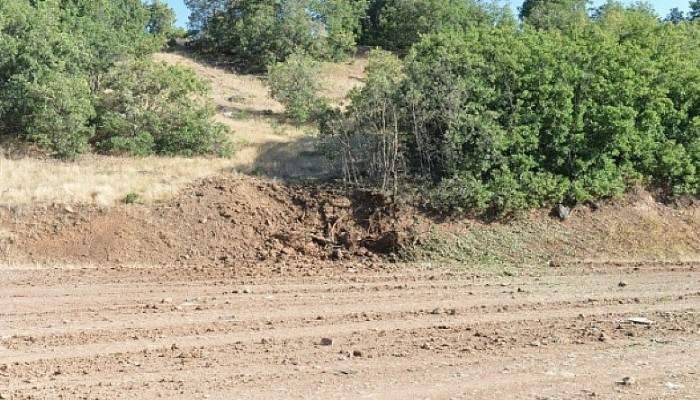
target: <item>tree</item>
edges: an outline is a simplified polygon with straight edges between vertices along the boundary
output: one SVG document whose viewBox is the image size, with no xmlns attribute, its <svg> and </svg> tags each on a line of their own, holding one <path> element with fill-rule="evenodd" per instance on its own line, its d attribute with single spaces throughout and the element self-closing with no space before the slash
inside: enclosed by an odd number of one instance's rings
<svg viewBox="0 0 700 400">
<path fill-rule="evenodd" d="M 146 30 L 153 35 L 160 35 L 168 37 L 174 32 L 175 28 L 174 26 L 176 19 L 175 11 L 166 4 L 160 2 L 160 0 L 152 0 L 152 4 L 148 5 L 149 19 L 146 26 Z"/>
<path fill-rule="evenodd" d="M 574 26 L 578 25 L 587 18 L 587 12 L 588 0 L 525 0 L 520 10 L 520 18 L 525 22 L 539 29 L 558 29 L 564 31 L 569 31 Z"/>
<path fill-rule="evenodd" d="M 230 0 L 183 0 L 190 12 L 189 19 L 189 26 L 193 31 L 198 32 L 205 30 L 209 21 L 217 14 L 223 12 Z"/>
<path fill-rule="evenodd" d="M 686 18 L 683 12 L 679 8 L 675 7 L 676 8 L 671 9 L 669 13 L 665 18 L 664 20 L 668 22 L 676 24 L 682 22 L 686 20 Z"/>
<path fill-rule="evenodd" d="M 134 149 L 137 141 L 142 149 L 150 139 L 153 146 L 147 151 L 162 154 L 197 154 L 218 152 L 222 135 L 219 128 L 211 123 L 213 112 L 202 100 L 191 74 L 158 68 L 148 57 L 163 45 L 165 31 L 173 16 L 157 2 L 148 7 L 140 0 L 16 0 L 0 2 L 0 134 L 36 142 L 61 158 L 74 158 L 83 152 L 91 150 L 111 151 L 118 146 Z M 134 129 L 139 140 L 130 140 Z M 115 75 L 120 81 L 120 86 L 115 83 Z M 119 101 L 108 101 L 117 96 Z M 161 10 L 154 14 L 148 11 Z"/>
<path fill-rule="evenodd" d="M 211 121 L 216 111 L 208 98 L 209 86 L 189 69 L 181 67 L 155 63 L 149 60 L 137 60 L 116 65 L 105 78 L 105 89 L 97 99 L 96 135 L 91 141 L 99 152 L 137 155 L 141 156 L 154 154 L 191 156 L 205 154 L 226 155 L 230 149 L 226 139 L 224 126 Z"/>
<path fill-rule="evenodd" d="M 222 9 L 216 9 L 209 13 L 209 17 L 198 37 L 198 45 L 204 50 L 220 55 L 224 55 L 235 61 L 238 68 L 257 72 L 265 70 L 267 66 L 279 61 L 283 61 L 292 53 L 300 51 L 317 58 L 337 59 L 344 56 L 353 49 L 360 30 L 360 17 L 364 14 L 367 0 L 238 0 L 226 3 Z"/>
<path fill-rule="evenodd" d="M 284 105 L 287 116 L 297 123 L 307 122 L 318 114 L 323 103 L 318 94 L 320 87 L 318 77 L 320 69 L 319 63 L 303 53 L 294 53 L 286 61 L 277 63 L 269 67 L 268 80 L 272 97 Z"/>
<path fill-rule="evenodd" d="M 467 30 L 481 24 L 489 24 L 494 22 L 495 16 L 491 14 L 477 2 L 472 0 L 382 0 L 375 2 L 372 6 L 369 21 L 373 37 L 366 39 L 369 44 L 379 45 L 386 49 L 403 52 L 407 51 L 411 45 L 419 40 L 421 35 L 446 29 L 461 30 Z"/>
<path fill-rule="evenodd" d="M 395 97 L 403 79 L 402 66 L 398 57 L 388 51 L 371 50 L 366 71 L 366 85 L 360 89 L 354 89 L 349 96 L 351 100 L 351 107 L 344 111 L 332 110 L 321 122 L 321 132 L 335 151 L 334 155 L 339 159 L 345 173 L 346 181 L 353 184 L 367 183 L 378 186 L 382 191 L 392 190 L 395 195 L 399 182 L 399 172 L 402 168 L 402 158 L 404 153 L 401 147 L 399 124 L 401 116 L 400 104 Z"/>
<path fill-rule="evenodd" d="M 688 19 L 692 21 L 696 19 L 700 18 L 700 0 L 692 0 L 689 5 L 690 11 L 688 14 Z"/>
<path fill-rule="evenodd" d="M 385 187 L 376 165 L 390 165 L 397 160 L 401 182 L 420 182 L 425 203 L 440 210 L 477 210 L 501 216 L 515 210 L 564 202 L 574 203 L 619 195 L 632 185 L 647 184 L 665 195 L 700 194 L 700 43 L 700 25 L 663 23 L 647 5 L 627 6 L 612 1 L 594 13 L 588 22 L 562 34 L 561 29 L 523 29 L 510 25 L 478 25 L 466 30 L 455 29 L 422 35 L 405 57 L 400 80 L 387 85 L 369 78 L 361 92 L 381 102 L 368 102 L 365 96 L 352 95 L 350 106 L 323 122 L 322 130 L 338 138 L 335 155 L 348 161 L 346 171 L 350 179 Z M 398 151 L 390 159 L 378 148 Z"/>
</svg>

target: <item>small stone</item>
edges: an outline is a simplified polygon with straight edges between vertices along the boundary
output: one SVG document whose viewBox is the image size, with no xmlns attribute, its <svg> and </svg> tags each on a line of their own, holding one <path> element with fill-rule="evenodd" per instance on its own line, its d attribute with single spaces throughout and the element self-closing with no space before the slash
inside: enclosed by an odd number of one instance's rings
<svg viewBox="0 0 700 400">
<path fill-rule="evenodd" d="M 172 351 L 179 349 L 179 347 L 175 344 L 173 343 L 171 346 L 171 350 L 174 350 Z"/>
<path fill-rule="evenodd" d="M 320 342 L 320 345 L 325 346 L 329 346 L 333 345 L 333 339 L 329 338 L 322 338 Z"/>
<path fill-rule="evenodd" d="M 433 309 L 431 312 L 431 314 L 435 315 L 440 314 L 444 311 L 442 309 L 438 307 L 438 308 Z"/>
<path fill-rule="evenodd" d="M 556 208 L 556 214 L 560 220 L 564 221 L 565 220 L 570 216 L 571 210 L 571 209 L 561 204 L 558 204 Z"/>
<path fill-rule="evenodd" d="M 624 386 L 630 386 L 634 384 L 635 383 L 635 379 L 632 377 L 626 376 L 628 377 L 623 377 L 621 380 L 616 382 L 616 384 Z"/>
<path fill-rule="evenodd" d="M 355 357 L 362 357 L 363 355 L 363 353 L 359 350 L 354 350 L 352 354 L 354 358 Z"/>
<path fill-rule="evenodd" d="M 632 318 L 628 318 L 627 321 L 635 324 L 644 325 L 650 325 L 654 324 L 654 321 L 641 317 L 634 317 Z"/>
<path fill-rule="evenodd" d="M 626 287 L 627 285 L 627 283 L 623 281 L 621 281 L 618 283 L 618 287 Z"/>
</svg>

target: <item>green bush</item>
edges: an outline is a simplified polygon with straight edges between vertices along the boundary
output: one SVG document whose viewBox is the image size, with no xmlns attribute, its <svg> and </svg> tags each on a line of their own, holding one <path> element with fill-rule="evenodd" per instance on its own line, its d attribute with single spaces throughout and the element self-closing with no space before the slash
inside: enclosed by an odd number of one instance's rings
<svg viewBox="0 0 700 400">
<path fill-rule="evenodd" d="M 134 192 L 128 192 L 124 198 L 124 203 L 127 204 L 135 204 L 139 202 L 141 198 L 141 197 L 138 193 Z"/>
<path fill-rule="evenodd" d="M 296 123 L 303 123 L 315 118 L 323 108 L 324 102 L 319 96 L 320 85 L 319 78 L 320 64 L 304 54 L 297 53 L 292 55 L 284 62 L 278 62 L 270 67 L 268 73 L 268 81 L 272 97 L 284 105 L 287 116 Z"/>
<path fill-rule="evenodd" d="M 620 195 L 631 186 L 646 182 L 670 195 L 700 193 L 698 162 L 700 87 L 700 25 L 688 22 L 664 23 L 642 6 L 623 7 L 612 3 L 598 10 L 592 18 L 583 18 L 578 26 L 565 29 L 521 29 L 509 24 L 458 29 L 423 35 L 410 51 L 403 64 L 404 79 L 387 86 L 369 79 L 361 93 L 383 92 L 383 109 L 392 110 L 391 117 L 367 110 L 364 96 L 351 95 L 351 106 L 323 123 L 334 132 L 373 132 L 389 120 L 396 131 L 396 159 L 401 160 L 404 181 L 430 182 L 431 195 L 426 195 L 427 202 L 442 210 L 476 210 L 502 215 L 521 209 L 565 202 L 572 203 Z M 386 160 L 379 147 L 364 146 L 356 160 Z M 370 177 L 375 173 L 371 162 L 353 164 L 353 176 Z M 369 183 L 382 187 L 382 180 L 368 179 Z M 347 148 L 338 147 L 339 157 L 348 153 Z"/>
<path fill-rule="evenodd" d="M 361 17 L 364 13 L 367 4 L 366 0 L 241 0 L 224 4 L 213 3 L 208 7 L 204 7 L 196 1 L 188 2 L 201 29 L 195 43 L 202 49 L 220 56 L 225 55 L 234 62 L 239 69 L 254 71 L 263 71 L 275 62 L 283 61 L 294 52 L 301 51 L 314 57 L 337 59 L 342 57 L 354 49 L 355 39 L 359 34 Z"/>
<path fill-rule="evenodd" d="M 100 151 L 141 155 L 152 154 L 186 154 L 221 153 L 227 150 L 222 127 L 211 122 L 213 110 L 204 99 L 207 87 L 188 70 L 160 66 L 147 61 L 152 53 L 163 46 L 167 35 L 171 34 L 174 15 L 171 9 L 157 1 L 147 6 L 140 0 L 53 0 L 45 1 L 18 0 L 0 2 L 0 134 L 31 140 L 51 150 L 56 156 L 69 159 L 94 148 Z"/>
<path fill-rule="evenodd" d="M 372 13 L 369 17 L 370 25 L 366 27 L 365 41 L 372 45 L 378 45 L 389 50 L 404 52 L 424 34 L 450 29 L 464 31 L 479 25 L 494 22 L 494 16 L 489 14 L 476 0 L 379 0 L 369 8 Z"/>
<path fill-rule="evenodd" d="M 23 129 L 28 138 L 45 147 L 52 149 L 55 155 L 61 158 L 72 159 L 89 148 L 88 144 L 94 133 L 94 128 L 90 124 L 90 120 L 95 116 L 89 84 L 86 79 L 82 78 L 52 73 L 48 73 L 35 82 L 24 82 L 22 95 Z"/>
<path fill-rule="evenodd" d="M 208 86 L 189 69 L 146 61 L 135 61 L 118 65 L 105 77 L 104 90 L 98 97 L 97 114 L 97 131 L 93 143 L 99 151 L 111 153 L 126 153 L 134 155 L 147 155 L 151 154 L 174 155 L 226 154 L 230 149 L 225 136 L 225 129 L 222 125 L 212 122 L 214 107 L 208 99 Z"/>
<path fill-rule="evenodd" d="M 403 76 L 401 63 L 397 57 L 389 52 L 381 50 L 373 50 L 369 55 L 368 65 L 366 69 L 366 84 L 360 89 L 354 89 L 350 94 L 351 104 L 347 110 L 331 110 L 325 114 L 320 123 L 320 130 L 329 142 L 329 147 L 335 150 L 336 156 L 343 166 L 346 179 L 354 184 L 370 183 L 379 185 L 382 190 L 397 189 L 398 171 L 402 169 L 403 158 L 399 152 L 400 146 L 399 129 L 398 125 L 401 114 L 395 94 Z"/>
</svg>

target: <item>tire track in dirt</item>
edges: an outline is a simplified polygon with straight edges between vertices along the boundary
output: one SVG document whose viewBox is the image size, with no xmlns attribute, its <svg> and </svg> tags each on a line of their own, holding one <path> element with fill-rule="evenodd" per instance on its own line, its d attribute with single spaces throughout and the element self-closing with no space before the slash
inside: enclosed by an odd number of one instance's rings
<svg viewBox="0 0 700 400">
<path fill-rule="evenodd" d="M 193 280 L 178 275 L 177 270 L 164 268 L 159 273 L 170 278 L 160 282 L 124 282 L 128 270 L 111 277 L 98 269 L 82 271 L 55 284 L 52 277 L 34 282 L 34 286 L 18 285 L 16 280 L 0 281 L 0 396 L 12 398 L 159 398 L 422 398 L 589 398 L 591 391 L 604 398 L 649 398 L 671 395 L 681 399 L 699 389 L 697 352 L 700 345 L 700 273 L 690 270 L 663 272 L 655 269 L 578 275 L 555 271 L 557 275 L 507 276 L 411 271 L 358 274 L 340 273 L 324 277 L 271 278 L 254 280 L 243 278 L 209 280 L 206 273 Z M 640 315 L 656 321 L 650 326 L 630 324 L 627 318 Z M 628 374 L 638 379 L 634 387 L 623 387 L 614 383 Z M 23 274 L 37 278 L 40 271 L 2 270 L 0 274 Z M 333 340 L 329 347 L 319 344 L 324 336 Z"/>
</svg>

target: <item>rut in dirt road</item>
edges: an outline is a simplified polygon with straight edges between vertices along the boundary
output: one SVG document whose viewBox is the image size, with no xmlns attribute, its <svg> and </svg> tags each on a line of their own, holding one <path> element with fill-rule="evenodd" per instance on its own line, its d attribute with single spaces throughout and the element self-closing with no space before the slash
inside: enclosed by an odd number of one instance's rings
<svg viewBox="0 0 700 400">
<path fill-rule="evenodd" d="M 594 392 L 598 398 L 692 398 L 700 387 L 700 272 L 688 265 L 675 268 L 624 269 L 594 273 L 586 269 L 549 272 L 529 277 L 479 276 L 449 269 L 344 272 L 344 266 L 318 277 L 248 279 L 235 276 L 212 277 L 206 269 L 184 276 L 179 268 L 85 269 L 5 268 L 0 273 L 0 394 L 5 398 L 191 398 L 456 398 L 475 399 L 590 398 Z M 649 318 L 651 326 L 628 321 L 631 316 Z M 626 376 L 634 377 L 634 385 L 626 386 L 616 383 Z"/>
</svg>

